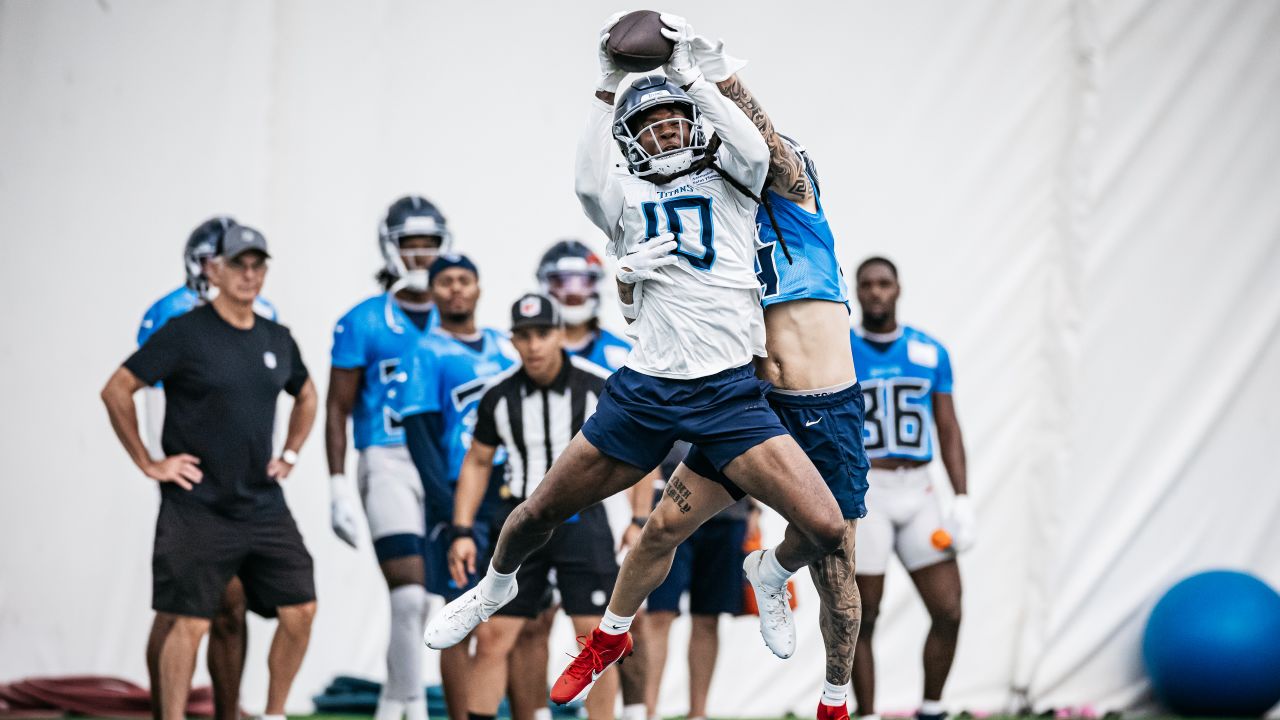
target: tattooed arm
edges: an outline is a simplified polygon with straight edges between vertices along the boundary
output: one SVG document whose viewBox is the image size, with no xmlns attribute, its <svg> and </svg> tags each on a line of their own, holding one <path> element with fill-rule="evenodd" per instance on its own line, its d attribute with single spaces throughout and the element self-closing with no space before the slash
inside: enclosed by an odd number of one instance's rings
<svg viewBox="0 0 1280 720">
<path fill-rule="evenodd" d="M 769 187 L 783 197 L 800 205 L 811 212 L 816 212 L 817 208 L 812 185 L 802 160 L 778 134 L 763 107 L 735 74 L 715 84 L 721 93 L 735 104 L 751 120 L 763 137 L 769 149 L 770 155 L 769 175 L 771 180 Z"/>
</svg>

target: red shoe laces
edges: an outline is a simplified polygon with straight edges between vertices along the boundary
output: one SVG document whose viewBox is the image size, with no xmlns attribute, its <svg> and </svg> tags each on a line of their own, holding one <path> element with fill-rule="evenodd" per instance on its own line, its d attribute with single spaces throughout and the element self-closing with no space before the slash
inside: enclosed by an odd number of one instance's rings
<svg viewBox="0 0 1280 720">
<path fill-rule="evenodd" d="M 603 671 L 604 663 L 599 653 L 591 644 L 589 635 L 581 635 L 576 638 L 581 650 L 564 673 L 578 677 L 586 676 L 593 671 Z"/>
</svg>

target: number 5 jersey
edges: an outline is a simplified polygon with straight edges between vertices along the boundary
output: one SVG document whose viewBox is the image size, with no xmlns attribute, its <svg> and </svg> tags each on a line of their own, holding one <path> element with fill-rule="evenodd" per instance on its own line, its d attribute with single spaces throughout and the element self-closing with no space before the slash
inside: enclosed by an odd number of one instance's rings
<svg viewBox="0 0 1280 720">
<path fill-rule="evenodd" d="M 952 393 L 952 371 L 948 353 L 940 343 L 924 333 L 909 326 L 903 326 L 896 337 L 879 340 L 866 338 L 860 328 L 851 329 L 851 347 L 865 401 L 864 443 L 868 458 L 899 458 L 929 461 L 933 458 L 933 393 Z"/>
</svg>

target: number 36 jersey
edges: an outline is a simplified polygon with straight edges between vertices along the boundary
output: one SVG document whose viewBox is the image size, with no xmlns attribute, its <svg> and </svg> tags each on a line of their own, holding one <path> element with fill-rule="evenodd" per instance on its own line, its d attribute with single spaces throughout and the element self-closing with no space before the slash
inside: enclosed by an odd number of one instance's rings
<svg viewBox="0 0 1280 720">
<path fill-rule="evenodd" d="M 852 353 L 865 399 L 864 445 L 869 458 L 897 458 L 930 461 L 933 456 L 933 393 L 952 393 L 952 371 L 948 353 L 940 343 L 921 331 L 904 325 L 899 337 L 887 342 L 868 341 L 857 328 L 851 330 Z"/>
<path fill-rule="evenodd" d="M 643 281 L 638 317 L 626 330 L 635 343 L 625 365 L 645 375 L 690 380 L 749 363 L 754 355 L 764 356 L 764 324 L 759 298 L 760 284 L 755 272 L 756 252 L 755 203 L 711 169 L 700 170 L 661 185 L 633 176 L 617 162 L 620 158 L 611 135 L 612 107 L 594 100 L 589 121 L 578 150 L 576 189 L 587 216 L 608 236 L 607 254 L 619 259 L 654 237 L 668 232 L 677 236 L 676 263 L 656 270 L 671 282 Z M 711 85 L 701 79 L 687 90 L 722 141 L 715 159 L 725 172 L 754 192 L 760 192 L 768 168 L 769 150 L 752 122 Z"/>
</svg>

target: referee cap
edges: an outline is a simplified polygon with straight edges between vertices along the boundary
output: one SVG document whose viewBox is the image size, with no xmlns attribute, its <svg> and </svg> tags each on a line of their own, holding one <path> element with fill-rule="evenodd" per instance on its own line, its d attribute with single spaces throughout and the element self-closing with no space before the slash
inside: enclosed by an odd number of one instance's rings
<svg viewBox="0 0 1280 720">
<path fill-rule="evenodd" d="M 511 327 L 512 331 L 526 327 L 558 327 L 563 324 L 557 303 L 549 296 L 537 293 L 527 293 L 519 298 L 512 306 L 511 313 L 512 320 Z"/>
</svg>

